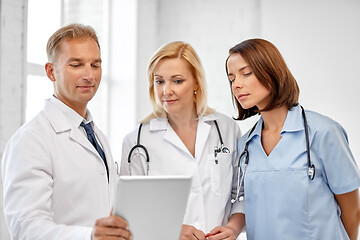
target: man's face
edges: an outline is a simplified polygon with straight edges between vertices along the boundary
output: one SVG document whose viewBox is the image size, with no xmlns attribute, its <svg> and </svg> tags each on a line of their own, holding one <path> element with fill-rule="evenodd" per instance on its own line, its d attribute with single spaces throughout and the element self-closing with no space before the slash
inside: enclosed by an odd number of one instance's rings
<svg viewBox="0 0 360 240">
<path fill-rule="evenodd" d="M 88 102 L 90 101 L 95 94 L 100 84 L 102 71 L 101 64 L 100 50 L 95 40 L 88 38 L 82 38 L 78 39 L 74 39 L 64 40 L 60 45 L 52 70 L 53 78 L 49 77 L 54 83 L 55 96 L 64 103 L 76 111 L 81 115 L 84 111 Z"/>
</svg>

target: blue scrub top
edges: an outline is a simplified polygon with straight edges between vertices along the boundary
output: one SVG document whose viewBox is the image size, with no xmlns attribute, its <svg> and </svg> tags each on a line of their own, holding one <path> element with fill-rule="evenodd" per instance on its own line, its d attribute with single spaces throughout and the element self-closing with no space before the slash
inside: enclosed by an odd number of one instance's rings
<svg viewBox="0 0 360 240">
<path fill-rule="evenodd" d="M 333 194 L 341 194 L 350 192 L 360 187 L 360 172 L 348 144 L 347 134 L 340 124 L 327 117 L 311 111 L 306 111 L 309 133 L 311 162 L 315 165 L 316 171 L 314 180 L 310 180 L 308 176 L 308 169 L 305 133 L 302 114 L 300 106 L 296 106 L 288 112 L 281 134 L 281 139 L 268 157 L 261 146 L 261 133 L 263 122 L 261 117 L 255 129 L 251 134 L 247 133 L 239 140 L 238 149 L 240 153 L 244 150 L 245 144 L 249 140 L 249 163 L 246 171 L 244 183 L 245 195 L 245 209 L 247 236 L 248 240 L 257 239 L 312 239 L 317 240 L 322 239 L 331 240 L 348 239 L 340 218 L 340 210 Z M 238 202 L 233 205 L 233 213 L 242 204 Z"/>
</svg>

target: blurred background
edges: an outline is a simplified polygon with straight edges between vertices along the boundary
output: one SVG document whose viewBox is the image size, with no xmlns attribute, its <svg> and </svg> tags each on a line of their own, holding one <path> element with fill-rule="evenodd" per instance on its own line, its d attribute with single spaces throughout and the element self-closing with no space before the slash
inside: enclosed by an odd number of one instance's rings
<svg viewBox="0 0 360 240">
<path fill-rule="evenodd" d="M 46 60 L 46 42 L 53 32 L 62 26 L 71 23 L 81 23 L 92 26 L 98 33 L 102 50 L 103 68 L 103 76 L 101 85 L 96 96 L 90 103 L 89 107 L 99 128 L 108 136 L 115 160 L 120 161 L 122 140 L 127 133 L 134 129 L 139 121 L 152 111 L 148 96 L 147 63 L 153 53 L 162 45 L 170 41 L 181 40 L 190 43 L 196 50 L 202 61 L 207 77 L 209 105 L 219 111 L 231 116 L 235 115 L 231 99 L 231 95 L 224 67 L 224 62 L 228 54 L 228 49 L 245 39 L 257 37 L 264 38 L 275 44 L 281 52 L 300 87 L 300 103 L 307 109 L 315 110 L 336 120 L 346 129 L 353 153 L 359 164 L 360 158 L 359 92 L 360 88 L 359 60 L 360 48 L 360 0 L 221 0 L 31 0 L 0 0 L 0 158 L 11 135 L 25 122 L 33 117 L 42 109 L 44 100 L 53 94 L 52 83 L 46 78 L 44 67 Z M 1 210 L 0 215 L 0 240 L 10 239 Z M 242 122 L 238 122 L 243 134 L 253 125 L 257 116 Z M 2 188 L 0 188 L 0 203 L 2 206 Z"/>
</svg>

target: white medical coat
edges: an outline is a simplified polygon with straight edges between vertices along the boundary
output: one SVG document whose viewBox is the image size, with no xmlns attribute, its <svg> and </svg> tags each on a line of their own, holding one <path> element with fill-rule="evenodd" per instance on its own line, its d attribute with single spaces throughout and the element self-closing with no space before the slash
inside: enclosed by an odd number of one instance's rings
<svg viewBox="0 0 360 240">
<path fill-rule="evenodd" d="M 237 163 L 237 142 L 241 135 L 238 125 L 230 118 L 222 114 L 215 113 L 200 117 L 198 123 L 195 147 L 195 157 L 193 157 L 181 140 L 169 124 L 167 118 L 156 118 L 144 123 L 141 132 L 140 144 L 144 145 L 148 150 L 150 158 L 150 162 L 149 175 L 192 175 L 192 185 L 187 207 L 183 223 L 193 226 L 205 232 L 208 232 L 215 227 L 226 223 L 228 219 L 230 211 L 230 196 L 231 196 L 233 172 Z M 138 128 L 125 137 L 122 150 L 122 160 L 120 170 L 120 175 L 129 175 L 128 160 L 128 155 L 132 147 L 136 144 Z M 142 150 L 136 150 L 131 159 L 131 171 L 132 175 L 144 175 L 146 171 L 146 164 L 145 155 Z M 214 121 L 217 120 L 223 140 L 225 146 L 230 149 L 230 154 L 220 153 L 218 155 L 219 162 L 215 165 L 214 150 L 214 146 L 220 147 L 220 139 Z"/>
<path fill-rule="evenodd" d="M 115 177 L 115 165 L 112 159 L 109 146 L 103 134 L 94 125 L 94 132 L 101 143 L 106 156 L 109 169 L 109 184 L 107 178 L 106 169 L 102 159 L 87 138 L 77 126 L 72 125 L 52 99 L 46 101 L 44 109 L 32 120 L 20 128 L 9 141 L 4 152 L 2 163 L 2 172 L 4 187 L 4 212 L 12 239 L 90 239 L 91 230 L 97 218 L 108 216 L 111 210 Z"/>
</svg>

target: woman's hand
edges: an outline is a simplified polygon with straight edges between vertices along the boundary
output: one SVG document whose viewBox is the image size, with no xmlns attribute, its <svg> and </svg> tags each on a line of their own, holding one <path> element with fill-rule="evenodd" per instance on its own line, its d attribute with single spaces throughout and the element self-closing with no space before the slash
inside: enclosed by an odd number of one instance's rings
<svg viewBox="0 0 360 240">
<path fill-rule="evenodd" d="M 206 237 L 207 240 L 236 240 L 236 237 L 234 232 L 230 227 L 226 226 L 220 226 L 216 227 L 207 234 Z"/>
<path fill-rule="evenodd" d="M 192 226 L 188 225 L 182 225 L 181 233 L 180 236 L 180 240 L 206 240 L 206 238 L 205 233 L 200 230 L 199 230 Z"/>
</svg>

